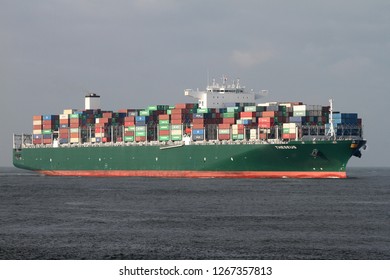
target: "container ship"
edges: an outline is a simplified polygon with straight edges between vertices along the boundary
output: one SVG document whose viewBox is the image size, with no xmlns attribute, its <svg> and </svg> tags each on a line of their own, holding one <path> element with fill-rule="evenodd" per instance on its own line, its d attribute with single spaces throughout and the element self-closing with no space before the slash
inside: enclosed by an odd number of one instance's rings
<svg viewBox="0 0 390 280">
<path fill-rule="evenodd" d="M 363 137 L 362 122 L 357 113 L 334 112 L 332 99 L 329 105 L 307 105 L 302 102 L 278 102 L 256 103 L 261 94 L 246 90 L 237 80 L 229 85 L 224 77 L 220 84 L 213 81 L 204 91 L 185 89 L 184 95 L 194 98 L 196 102 L 171 105 L 154 105 L 139 109 L 122 109 L 115 111 L 105 111 L 100 108 L 100 96 L 96 94 L 88 94 L 85 98 L 85 110 L 65 109 L 61 114 L 33 116 L 33 131 L 28 134 L 13 134 L 13 163 L 15 167 L 35 171 L 45 175 L 62 176 L 135 176 L 158 177 L 216 178 L 347 178 L 346 166 L 352 156 L 361 157 L 361 150 L 365 148 L 366 141 Z"/>
</svg>

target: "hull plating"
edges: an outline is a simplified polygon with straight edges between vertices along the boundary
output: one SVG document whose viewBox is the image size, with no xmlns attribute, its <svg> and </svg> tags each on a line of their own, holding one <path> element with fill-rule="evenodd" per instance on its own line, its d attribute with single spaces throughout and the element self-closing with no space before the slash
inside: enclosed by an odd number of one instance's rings
<svg viewBox="0 0 390 280">
<path fill-rule="evenodd" d="M 346 178 L 346 164 L 351 157 L 366 141 L 361 141 L 351 148 L 352 141 L 343 140 L 336 143 L 329 141 L 317 142 L 292 142 L 284 144 L 250 144 L 216 145 L 192 145 L 169 148 L 163 148 L 159 146 L 115 146 L 40 148 L 25 148 L 18 150 L 14 150 L 14 163 L 15 167 L 36 171 L 46 175 L 69 176 L 128 176 L 206 178 L 210 177 L 221 178 Z"/>
</svg>

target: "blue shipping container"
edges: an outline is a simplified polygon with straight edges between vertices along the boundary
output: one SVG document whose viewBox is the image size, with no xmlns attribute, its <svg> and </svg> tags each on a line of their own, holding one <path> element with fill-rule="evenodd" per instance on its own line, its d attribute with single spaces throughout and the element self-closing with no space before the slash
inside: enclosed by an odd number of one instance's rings
<svg viewBox="0 0 390 280">
<path fill-rule="evenodd" d="M 202 129 L 193 129 L 192 132 L 193 135 L 203 135 L 204 134 L 204 130 Z"/>
</svg>

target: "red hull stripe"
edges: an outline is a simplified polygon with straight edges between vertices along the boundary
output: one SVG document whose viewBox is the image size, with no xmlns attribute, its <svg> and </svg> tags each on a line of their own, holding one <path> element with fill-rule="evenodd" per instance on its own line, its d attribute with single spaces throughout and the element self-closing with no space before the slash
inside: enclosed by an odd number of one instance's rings
<svg viewBox="0 0 390 280">
<path fill-rule="evenodd" d="M 346 178 L 346 172 L 309 171 L 178 171 L 174 170 L 170 171 L 148 170 L 43 170 L 37 172 L 51 176 L 78 176 L 101 177 L 161 177 L 184 178 Z"/>
</svg>

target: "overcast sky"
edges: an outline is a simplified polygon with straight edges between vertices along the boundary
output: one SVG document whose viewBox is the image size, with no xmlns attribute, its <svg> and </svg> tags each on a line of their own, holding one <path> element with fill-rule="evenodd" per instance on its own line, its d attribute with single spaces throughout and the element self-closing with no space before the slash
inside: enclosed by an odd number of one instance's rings
<svg viewBox="0 0 390 280">
<path fill-rule="evenodd" d="M 83 109 L 85 93 L 95 92 L 101 95 L 102 109 L 113 110 L 124 108 L 142 108 L 150 105 L 194 102 L 182 95 L 185 88 L 203 89 L 207 82 L 207 75 L 218 78 L 225 74 L 230 78 L 240 78 L 241 84 L 257 91 L 268 88 L 270 95 L 260 101 L 299 101 L 314 105 L 327 105 L 330 97 L 334 97 L 335 109 L 345 112 L 358 112 L 363 119 L 368 148 L 361 159 L 353 158 L 349 166 L 390 166 L 390 74 L 390 1 L 386 0 L 266 1 L 259 0 L 221 1 L 147 0 L 103 0 L 99 1 L 65 0 L 0 0 L 0 131 L 0 166 L 12 166 L 12 133 L 32 133 L 32 116 L 36 114 L 58 114 L 67 108 Z"/>
</svg>

